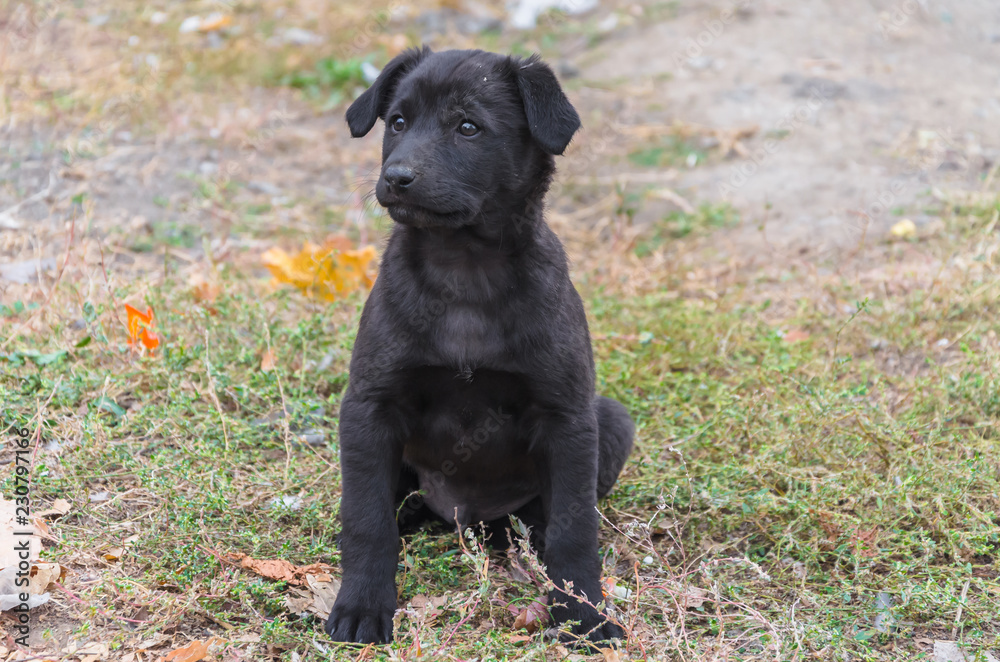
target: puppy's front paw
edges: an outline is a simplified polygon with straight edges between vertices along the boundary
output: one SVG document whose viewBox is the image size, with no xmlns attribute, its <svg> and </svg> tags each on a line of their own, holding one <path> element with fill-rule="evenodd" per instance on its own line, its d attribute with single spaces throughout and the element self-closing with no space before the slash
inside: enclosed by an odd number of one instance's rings
<svg viewBox="0 0 1000 662">
<path fill-rule="evenodd" d="M 554 605 L 550 611 L 555 625 L 563 629 L 568 622 L 575 622 L 569 628 L 570 632 L 560 634 L 560 640 L 565 643 L 573 643 L 580 644 L 585 639 L 595 643 L 608 641 L 612 639 L 625 640 L 625 632 L 620 626 L 613 622 L 604 614 L 599 612 L 591 606 L 572 598 L 568 598 L 565 594 L 553 592 L 550 596 L 550 604 Z"/>
<path fill-rule="evenodd" d="M 367 604 L 362 600 L 338 598 L 325 624 L 325 630 L 335 642 L 372 643 L 381 644 L 392 642 L 394 605 L 390 604 L 379 605 Z"/>
</svg>

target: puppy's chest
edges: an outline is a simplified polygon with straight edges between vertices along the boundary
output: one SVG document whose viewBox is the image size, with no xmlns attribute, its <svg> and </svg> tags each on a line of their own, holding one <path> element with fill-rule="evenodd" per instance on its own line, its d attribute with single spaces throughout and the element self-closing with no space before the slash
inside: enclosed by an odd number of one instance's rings
<svg viewBox="0 0 1000 662">
<path fill-rule="evenodd" d="M 494 363 L 498 357 L 502 355 L 506 343 L 502 322 L 480 306 L 455 303 L 445 308 L 429 325 L 425 341 L 432 354 L 430 358 L 434 364 L 452 366 L 460 370 L 469 370 Z"/>
<path fill-rule="evenodd" d="M 502 358 L 511 342 L 512 317 L 510 308 L 517 295 L 509 271 L 496 265 L 485 265 L 481 268 L 468 267 L 435 274 L 438 278 L 433 289 L 423 295 L 422 344 L 429 352 L 428 362 L 433 365 L 450 366 L 460 370 L 496 365 Z"/>
</svg>

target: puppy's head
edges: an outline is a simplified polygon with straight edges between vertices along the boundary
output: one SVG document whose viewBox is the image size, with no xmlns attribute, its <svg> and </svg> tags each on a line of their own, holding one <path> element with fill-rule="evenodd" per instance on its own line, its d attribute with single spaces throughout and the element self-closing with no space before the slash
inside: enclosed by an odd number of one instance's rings
<svg viewBox="0 0 1000 662">
<path fill-rule="evenodd" d="M 578 115 L 563 92 L 552 70 L 536 57 L 523 59 L 479 51 L 447 51 L 433 54 L 427 47 L 421 50 L 408 50 L 389 62 L 372 85 L 348 109 L 346 118 L 354 138 L 367 134 L 381 117 L 385 123 L 381 172 L 375 195 L 395 221 L 417 227 L 456 227 L 480 223 L 488 213 L 518 213 L 533 196 L 541 196 L 553 170 L 553 155 L 562 154 L 581 123 Z"/>
</svg>

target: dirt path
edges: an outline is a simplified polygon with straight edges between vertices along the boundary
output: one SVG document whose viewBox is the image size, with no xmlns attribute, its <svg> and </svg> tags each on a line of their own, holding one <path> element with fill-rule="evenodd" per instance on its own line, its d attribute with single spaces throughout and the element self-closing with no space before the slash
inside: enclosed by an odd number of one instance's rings
<svg viewBox="0 0 1000 662">
<path fill-rule="evenodd" d="M 986 0 L 950 3 L 901 0 L 895 3 L 867 0 L 784 2 L 742 1 L 683 2 L 676 18 L 620 30 L 581 60 L 584 79 L 601 81 L 657 82 L 646 106 L 667 120 L 725 129 L 756 126 L 760 129 L 745 144 L 747 156 L 679 170 L 675 188 L 690 200 L 730 200 L 744 215 L 743 240 L 761 239 L 756 227 L 765 218 L 770 242 L 810 245 L 819 248 L 855 244 L 870 218 L 870 232 L 881 236 L 902 211 L 919 225 L 928 219 L 921 211 L 932 186 L 976 190 L 1000 156 L 1000 4 Z"/>
<path fill-rule="evenodd" d="M 862 236 L 880 236 L 903 215 L 925 224 L 933 188 L 975 190 L 994 184 L 995 165 L 1000 161 L 1000 6 L 989 0 L 968 0 L 953 4 L 901 0 L 894 4 L 872 0 L 782 2 L 711 0 L 693 3 L 631 3 L 606 1 L 588 14 L 560 23 L 562 59 L 555 58 L 588 128 L 573 144 L 579 159 L 562 160 L 563 180 L 603 179 L 598 194 L 607 195 L 615 178 L 638 169 L 627 160 L 628 153 L 680 126 L 716 133 L 713 159 L 642 172 L 647 181 L 664 183 L 693 205 L 730 202 L 745 222 L 727 231 L 729 240 L 754 252 L 766 244 L 808 249 L 814 256 L 854 246 Z M 154 236 L 186 227 L 224 234 L 234 215 L 199 196 L 199 184 L 234 166 L 236 217 L 248 205 L 273 207 L 243 224 L 242 229 L 291 227 L 318 234 L 337 229 L 321 216 L 324 209 L 346 210 L 349 222 L 372 222 L 360 209 L 360 196 L 371 187 L 363 180 L 378 163 L 377 136 L 351 142 L 341 119 L 342 109 L 318 114 L 297 99 L 293 90 L 258 89 L 245 99 L 224 100 L 207 115 L 169 98 L 170 118 L 155 136 L 131 131 L 127 124 L 96 134 L 93 157 L 76 158 L 66 167 L 66 146 L 94 134 L 85 130 L 66 131 L 23 119 L 0 122 L 0 212 L 44 191 L 3 219 L 1 250 L 9 262 L 29 248 L 31 230 L 47 231 L 31 255 L 54 256 L 61 250 L 50 238 L 62 233 L 74 191 L 85 190 L 97 207 L 91 228 Z M 676 205 L 660 199 L 639 209 L 636 223 L 654 223 Z M 474 36 L 427 34 L 437 48 L 478 44 Z M 602 134 L 601 126 L 616 122 L 652 133 Z M 563 197 L 557 204 L 565 212 L 586 203 Z M 579 32 L 599 35 L 594 47 Z M 406 28 L 406 22 L 390 25 L 387 34 Z M 602 139 L 612 146 L 594 148 Z"/>
</svg>

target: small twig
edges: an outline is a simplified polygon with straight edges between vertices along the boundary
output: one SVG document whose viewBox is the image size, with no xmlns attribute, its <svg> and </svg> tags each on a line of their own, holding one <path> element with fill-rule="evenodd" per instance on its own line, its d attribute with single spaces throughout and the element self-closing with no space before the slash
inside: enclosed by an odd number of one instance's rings
<svg viewBox="0 0 1000 662">
<path fill-rule="evenodd" d="M 290 426 L 289 415 L 282 383 L 279 375 L 276 370 L 275 375 L 277 382 L 282 403 L 284 436 L 283 437 L 286 455 L 285 468 L 285 483 L 287 488 L 290 473 L 291 451 L 290 437 L 291 433 Z M 264 325 L 267 353 L 273 356 L 271 345 L 271 337 L 269 328 L 265 315 Z"/>
<path fill-rule="evenodd" d="M 208 377 L 211 397 L 219 415 L 221 424 L 223 429 L 225 446 L 226 452 L 229 453 L 230 447 L 228 428 L 223 410 L 216 391 L 215 381 L 211 371 L 211 365 L 209 355 L 209 334 L 207 328 L 205 330 L 205 357 L 206 373 Z"/>
<path fill-rule="evenodd" d="M 963 585 L 960 596 L 959 604 L 954 624 L 951 633 L 951 639 L 956 642 L 967 596 L 968 590 L 970 585 L 970 581 L 966 580 Z"/>
<path fill-rule="evenodd" d="M 36 457 L 41 440 L 41 432 L 43 420 L 42 412 L 48 407 L 61 383 L 63 376 L 59 376 L 56 381 L 51 392 L 45 402 L 37 410 L 34 418 L 38 418 L 34 434 L 35 438 L 35 443 L 31 459 L 31 466 L 34 467 Z"/>
<path fill-rule="evenodd" d="M 84 605 L 89 608 L 93 608 L 96 612 L 107 618 L 114 620 L 119 620 L 136 624 L 146 624 L 152 622 L 147 620 L 139 620 L 118 616 L 114 616 L 99 607 L 94 606 L 81 598 L 64 586 L 58 582 L 52 582 L 55 586 L 67 594 L 73 600 Z"/>
</svg>

